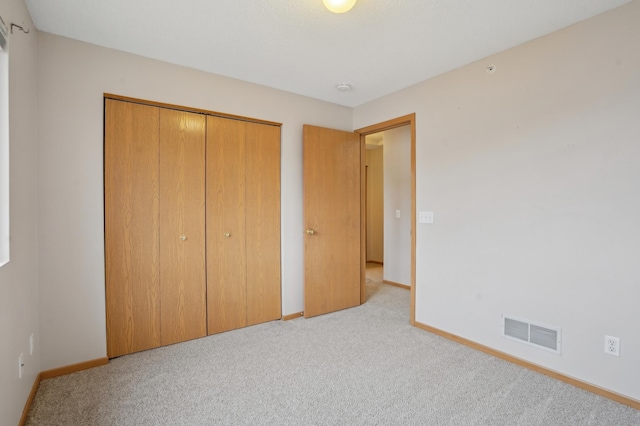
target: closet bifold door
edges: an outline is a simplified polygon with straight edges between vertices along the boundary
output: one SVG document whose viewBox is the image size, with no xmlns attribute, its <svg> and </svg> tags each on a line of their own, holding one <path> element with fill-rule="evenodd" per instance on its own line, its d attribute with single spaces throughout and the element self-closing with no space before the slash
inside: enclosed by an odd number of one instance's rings
<svg viewBox="0 0 640 426">
<path fill-rule="evenodd" d="M 205 254 L 205 133 L 206 119 L 204 115 L 162 108 L 160 112 L 160 169 L 159 180 L 160 278 L 161 326 L 161 344 L 166 345 L 206 336 L 206 285 Z"/>
<path fill-rule="evenodd" d="M 159 209 L 159 108 L 107 99 L 105 103 L 104 175 L 105 229 L 105 278 L 107 353 L 109 358 L 160 346 L 159 235 L 158 231 Z"/>
<path fill-rule="evenodd" d="M 212 334 L 239 328 L 246 326 L 247 308 L 245 229 L 245 125 L 243 121 L 207 116 L 206 167 L 206 199 L 207 283 L 208 333 Z"/>
<path fill-rule="evenodd" d="M 247 325 L 253 325 L 281 318 L 281 268 L 280 229 L 281 225 L 280 210 L 280 127 L 246 122 L 246 211 L 245 224 L 246 228 L 247 282 Z"/>
</svg>

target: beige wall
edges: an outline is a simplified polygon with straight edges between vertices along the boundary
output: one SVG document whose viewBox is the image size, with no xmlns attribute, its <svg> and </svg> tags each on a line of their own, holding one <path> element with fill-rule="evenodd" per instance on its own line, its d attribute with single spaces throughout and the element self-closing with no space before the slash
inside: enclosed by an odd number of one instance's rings
<svg viewBox="0 0 640 426">
<path fill-rule="evenodd" d="M 22 0 L 0 0 L 0 14 L 7 25 L 14 22 L 33 30 L 28 34 L 17 31 L 9 35 L 9 49 L 10 169 L 10 213 L 11 261 L 0 268 L 0 425 L 16 425 L 35 379 L 40 370 L 40 353 L 38 321 L 37 250 L 37 180 L 36 157 L 36 61 L 37 37 L 27 11 Z M 24 354 L 25 367 L 22 379 L 18 379 L 18 358 L 20 353 Z M 29 356 L 29 336 L 33 332 L 36 342 L 34 354 Z"/>
<path fill-rule="evenodd" d="M 351 131 L 352 110 L 347 108 L 264 87 L 139 57 L 44 33 L 38 35 L 38 127 L 39 143 L 40 313 L 43 354 L 42 369 L 48 369 L 105 356 L 104 258 L 103 247 L 103 96 L 104 92 L 282 122 L 282 279 L 283 315 L 303 311 L 302 147 L 302 127 L 304 123 Z"/>
<path fill-rule="evenodd" d="M 383 147 L 372 149 L 366 150 L 367 178 L 367 261 L 384 262 L 384 214 Z"/>
<path fill-rule="evenodd" d="M 105 356 L 102 173 L 102 93 L 107 92 L 282 122 L 283 314 L 302 311 L 302 191 L 301 136 L 303 123 L 349 130 L 415 112 L 417 116 L 417 208 L 435 212 L 435 224 L 417 227 L 417 320 L 640 400 L 640 344 L 636 325 L 640 323 L 637 255 L 640 251 L 639 201 L 640 118 L 640 1 L 351 110 L 291 94 L 36 32 L 21 0 L 0 0 L 0 12 L 6 21 L 24 23 L 32 32 L 12 35 L 10 64 L 12 260 L 0 272 L 0 424 L 15 424 L 38 371 Z M 563 354 L 559 356 L 500 338 L 500 313 L 506 313 L 563 327 Z M 28 352 L 28 337 L 36 333 L 36 354 L 26 357 L 25 376 L 17 380 L 17 355 Z M 621 338 L 621 358 L 607 356 L 602 351 L 605 333 Z M 487 76 L 485 67 L 495 63 L 497 72 Z"/>
<path fill-rule="evenodd" d="M 406 285 L 411 285 L 411 158 L 411 130 L 409 126 L 405 126 L 383 132 L 383 137 L 385 153 L 384 160 L 384 218 L 384 251 L 385 265 L 383 274 L 385 280 Z M 395 211 L 400 210 L 400 218 L 396 218 Z"/>
<path fill-rule="evenodd" d="M 640 274 L 637 261 L 640 250 L 640 54 L 640 1 L 635 1 L 613 11 L 395 93 L 354 109 L 354 129 L 416 112 L 417 210 L 434 211 L 434 224 L 417 226 L 416 320 L 619 393 L 640 400 L 640 309 Z M 562 327 L 562 356 L 501 338 L 501 313 Z M 621 357 L 603 354 L 604 334 L 621 337 Z M 485 68 L 493 63 L 498 69 L 488 76 Z"/>
</svg>

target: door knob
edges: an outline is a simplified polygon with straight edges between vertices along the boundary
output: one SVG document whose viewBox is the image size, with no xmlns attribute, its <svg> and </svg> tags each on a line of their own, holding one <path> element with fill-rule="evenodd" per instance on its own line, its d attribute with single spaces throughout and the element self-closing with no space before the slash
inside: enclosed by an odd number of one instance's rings
<svg viewBox="0 0 640 426">
<path fill-rule="evenodd" d="M 312 229 L 307 229 L 306 232 L 308 235 L 314 235 L 315 233 L 316 232 Z"/>
<path fill-rule="evenodd" d="M 224 237 L 228 238 L 232 235 L 231 234 L 227 232 L 223 234 L 224 236 Z"/>
<path fill-rule="evenodd" d="M 180 238 L 181 241 L 184 241 L 188 238 L 184 235 L 181 235 Z"/>
</svg>

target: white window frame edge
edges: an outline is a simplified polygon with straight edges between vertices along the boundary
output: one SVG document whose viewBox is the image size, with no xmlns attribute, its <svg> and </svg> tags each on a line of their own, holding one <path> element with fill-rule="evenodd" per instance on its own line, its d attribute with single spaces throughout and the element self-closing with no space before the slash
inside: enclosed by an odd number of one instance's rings
<svg viewBox="0 0 640 426">
<path fill-rule="evenodd" d="M 6 43 L 5 49 L 0 49 L 0 66 L 4 68 L 0 76 L 0 90 L 7 95 L 0 99 L 0 204 L 0 267 L 8 263 L 10 259 L 10 224 L 9 220 L 10 212 L 10 184 L 9 186 L 10 174 L 9 169 L 10 165 L 9 156 L 10 152 L 9 147 L 9 41 L 7 28 L 4 21 L 0 16 L 0 32 Z"/>
</svg>

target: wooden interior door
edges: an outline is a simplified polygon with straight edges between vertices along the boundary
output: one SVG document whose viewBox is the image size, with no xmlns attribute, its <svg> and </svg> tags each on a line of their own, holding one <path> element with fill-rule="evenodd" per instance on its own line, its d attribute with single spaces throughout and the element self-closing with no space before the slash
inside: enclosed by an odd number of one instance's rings
<svg viewBox="0 0 640 426">
<path fill-rule="evenodd" d="M 241 121 L 210 116 L 207 119 L 206 156 L 206 185 L 207 287 L 208 333 L 212 334 L 247 326 L 247 312 L 245 214 L 245 123 Z"/>
<path fill-rule="evenodd" d="M 161 345 L 167 345 L 200 337 L 206 336 L 206 280 L 205 257 L 205 133 L 206 119 L 204 115 L 162 108 L 160 112 L 160 173 L 159 177 L 160 209 L 160 261 Z"/>
<path fill-rule="evenodd" d="M 253 325 L 281 318 L 281 297 L 280 200 L 280 128 L 276 126 L 246 122 L 246 219 L 246 253 L 248 261 L 247 274 L 247 325 Z"/>
<path fill-rule="evenodd" d="M 303 168 L 305 242 L 304 247 L 305 291 L 304 314 L 306 318 L 356 306 L 361 303 L 362 259 L 361 186 L 362 182 L 361 157 L 361 142 L 358 134 L 306 125 L 304 129 Z"/>
<path fill-rule="evenodd" d="M 105 103 L 105 144 L 104 148 L 105 192 L 105 279 L 107 346 L 107 354 L 109 358 L 160 346 L 159 236 L 158 231 L 159 209 L 159 132 L 159 108 L 107 99 Z"/>
</svg>

